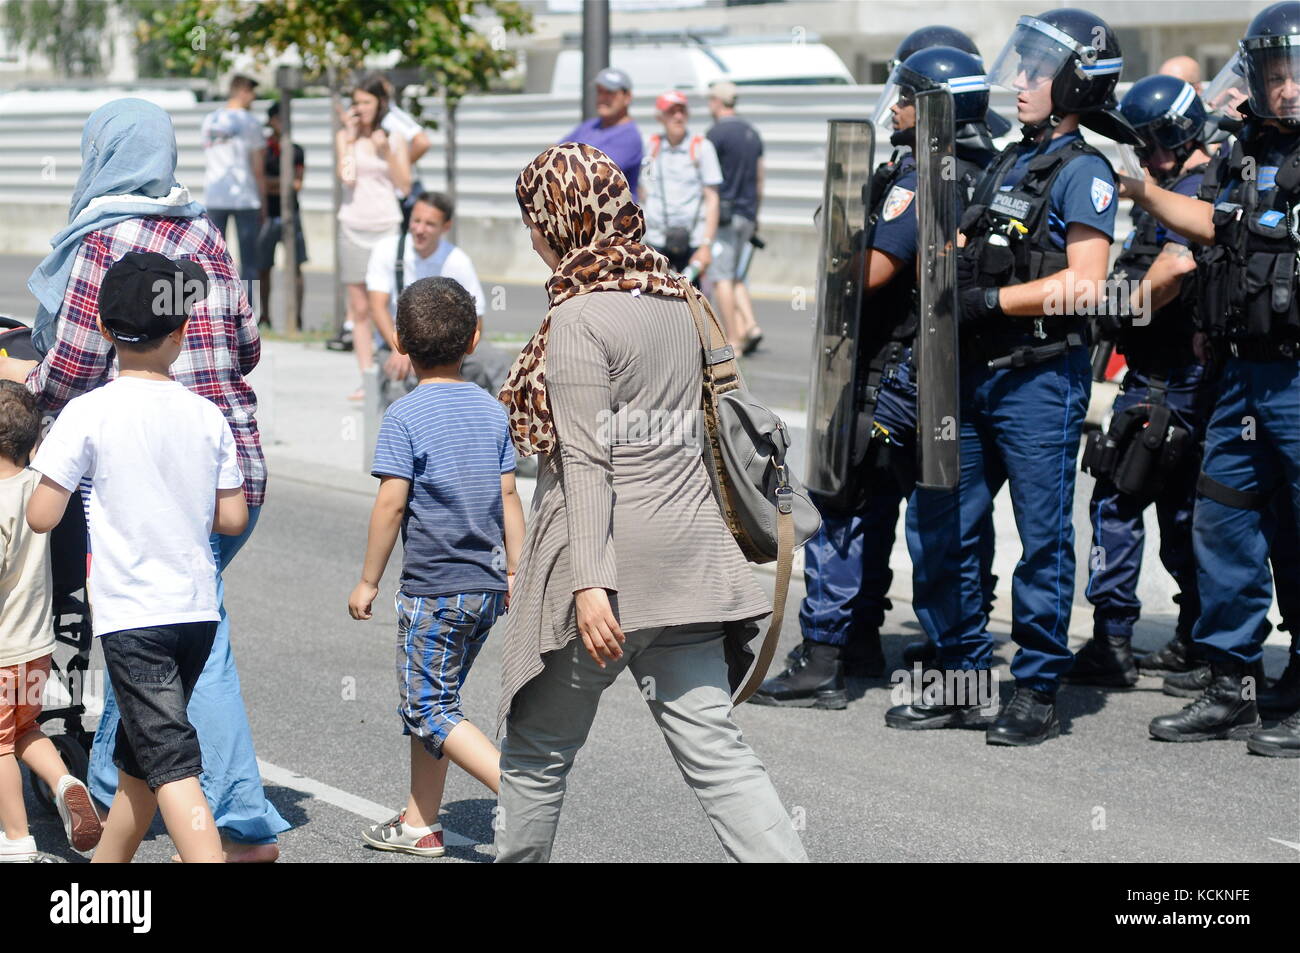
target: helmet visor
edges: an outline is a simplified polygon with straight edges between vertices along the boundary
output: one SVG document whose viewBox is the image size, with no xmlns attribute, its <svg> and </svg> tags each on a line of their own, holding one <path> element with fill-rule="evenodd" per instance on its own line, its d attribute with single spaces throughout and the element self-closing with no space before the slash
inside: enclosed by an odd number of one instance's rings
<svg viewBox="0 0 1300 953">
<path fill-rule="evenodd" d="M 1201 133 L 1200 125 L 1189 117 L 1171 113 L 1137 128 L 1146 148 L 1158 147 L 1172 152 Z"/>
<path fill-rule="evenodd" d="M 1078 45 L 1068 35 L 1033 17 L 1021 17 L 1011 36 L 987 73 L 988 84 L 1016 91 L 1034 90 L 1050 84 L 1066 64 L 1078 54 Z"/>
<path fill-rule="evenodd" d="M 916 88 L 905 84 L 905 79 L 900 75 L 903 69 L 900 65 L 892 70 L 888 81 L 877 104 L 873 117 L 873 123 L 886 139 L 896 130 L 894 111 L 896 105 L 903 114 L 899 118 L 903 120 L 906 128 L 915 123 L 914 112 L 909 115 L 905 112 L 909 106 L 914 106 Z"/>
<path fill-rule="evenodd" d="M 1285 35 L 1249 38 L 1241 43 L 1251 110 L 1260 118 L 1300 120 L 1300 36 Z"/>
</svg>

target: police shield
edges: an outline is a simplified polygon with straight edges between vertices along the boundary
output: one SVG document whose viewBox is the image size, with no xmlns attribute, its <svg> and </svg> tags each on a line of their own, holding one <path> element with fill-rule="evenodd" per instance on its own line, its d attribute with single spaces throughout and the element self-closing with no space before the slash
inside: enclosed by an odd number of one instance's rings
<svg viewBox="0 0 1300 953">
<path fill-rule="evenodd" d="M 820 238 L 816 316 L 810 373 L 807 464 L 805 486 L 828 500 L 847 503 L 853 492 L 853 472 L 860 461 L 870 435 L 859 420 L 858 347 L 863 289 L 863 233 L 866 225 L 868 192 L 873 168 L 874 128 L 866 119 L 832 119 L 828 121 L 826 164 L 822 203 L 818 219 Z"/>
<path fill-rule="evenodd" d="M 914 348 L 918 385 L 918 485 L 926 488 L 950 490 L 957 486 L 959 471 L 959 413 L 958 328 L 956 304 L 956 267 L 959 209 L 956 182 L 954 107 L 951 93 L 945 87 L 916 93 L 916 131 L 919 321 Z"/>
</svg>

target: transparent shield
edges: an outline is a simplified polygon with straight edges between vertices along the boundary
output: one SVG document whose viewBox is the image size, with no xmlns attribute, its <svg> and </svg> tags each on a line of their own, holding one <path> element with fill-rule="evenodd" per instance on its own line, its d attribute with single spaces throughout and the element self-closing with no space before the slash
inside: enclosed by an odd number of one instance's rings
<svg viewBox="0 0 1300 953">
<path fill-rule="evenodd" d="M 1136 150 L 1133 146 L 1122 143 L 1115 143 L 1119 161 L 1119 171 L 1123 174 L 1132 178 L 1143 179 L 1146 174 Z"/>
<path fill-rule="evenodd" d="M 1245 69 L 1241 54 L 1238 51 L 1204 88 L 1201 95 L 1207 110 L 1212 114 L 1240 120 L 1241 114 L 1237 107 L 1249 97 L 1249 89 L 1245 75 Z"/>
<path fill-rule="evenodd" d="M 818 269 L 817 318 L 814 330 L 810 371 L 806 488 L 828 498 L 842 498 L 850 491 L 858 420 L 858 352 L 863 286 L 863 235 L 868 211 L 866 204 L 873 170 L 874 126 L 865 120 L 828 120 L 826 168 L 819 221 L 820 245 Z"/>
<path fill-rule="evenodd" d="M 919 298 L 920 313 L 915 345 L 918 391 L 918 485 L 930 489 L 950 490 L 956 487 L 960 470 L 958 328 L 956 310 L 956 264 L 959 205 L 953 168 L 955 131 L 953 98 L 947 90 L 931 90 L 917 94 L 917 211 Z"/>
</svg>

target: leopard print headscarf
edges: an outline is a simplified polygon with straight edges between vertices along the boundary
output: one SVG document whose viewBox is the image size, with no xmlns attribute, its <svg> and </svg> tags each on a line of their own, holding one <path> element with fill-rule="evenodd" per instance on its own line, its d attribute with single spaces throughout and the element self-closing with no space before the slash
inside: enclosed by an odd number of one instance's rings
<svg viewBox="0 0 1300 953">
<path fill-rule="evenodd" d="M 522 457 L 556 449 L 556 437 L 545 388 L 545 355 L 553 308 L 574 296 L 600 290 L 634 291 L 677 297 L 686 296 L 686 279 L 671 273 L 666 257 L 641 243 L 645 228 L 644 216 L 619 167 L 601 151 L 587 144 L 569 143 L 548 148 L 523 169 L 516 182 L 516 196 L 525 218 L 540 230 L 550 248 L 562 257 L 547 284 L 550 310 L 513 365 L 498 398 L 508 410 L 512 442 Z"/>
</svg>

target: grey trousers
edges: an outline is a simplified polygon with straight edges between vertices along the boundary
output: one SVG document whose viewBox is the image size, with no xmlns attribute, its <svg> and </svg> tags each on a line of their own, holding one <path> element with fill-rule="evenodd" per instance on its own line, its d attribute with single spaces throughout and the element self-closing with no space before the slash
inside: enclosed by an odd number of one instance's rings
<svg viewBox="0 0 1300 953">
<path fill-rule="evenodd" d="M 685 780 L 695 793 L 727 856 L 735 861 L 807 862 L 805 851 L 765 769 L 733 722 L 720 623 L 708 623 L 639 630 L 626 634 L 622 658 L 601 669 L 589 656 L 580 638 L 544 657 L 545 670 L 521 689 L 513 701 L 501 750 L 501 776 L 495 840 L 498 862 L 548 862 L 565 793 L 566 778 L 593 722 L 602 692 L 627 666 L 631 671 Z"/>
</svg>

